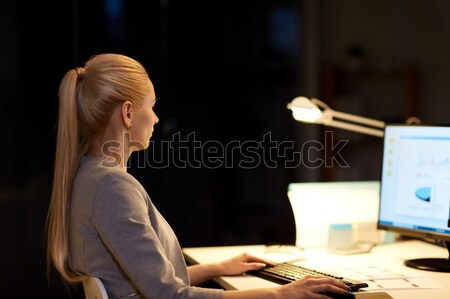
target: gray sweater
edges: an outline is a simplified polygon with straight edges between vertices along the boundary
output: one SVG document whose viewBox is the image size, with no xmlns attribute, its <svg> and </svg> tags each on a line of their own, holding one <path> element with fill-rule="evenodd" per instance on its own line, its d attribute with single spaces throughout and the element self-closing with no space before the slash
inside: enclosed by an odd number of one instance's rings
<svg viewBox="0 0 450 299">
<path fill-rule="evenodd" d="M 177 238 L 169 225 L 155 207 L 143 187 L 133 176 L 118 168 L 101 166 L 99 157 L 82 157 L 76 174 L 71 201 L 69 237 L 69 262 L 72 269 L 102 279 L 110 299 L 125 297 L 156 299 L 170 299 L 199 298 L 218 299 L 222 297 L 222 290 L 191 287 L 186 264 Z"/>
</svg>

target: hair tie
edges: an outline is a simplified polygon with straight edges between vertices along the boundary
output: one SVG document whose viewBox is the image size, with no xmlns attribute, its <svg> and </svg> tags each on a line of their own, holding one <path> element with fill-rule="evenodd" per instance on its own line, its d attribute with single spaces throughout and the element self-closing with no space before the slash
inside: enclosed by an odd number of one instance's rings
<svg viewBox="0 0 450 299">
<path fill-rule="evenodd" d="M 82 79 L 80 80 L 84 79 L 85 73 L 85 69 L 82 67 L 76 67 L 75 70 L 77 74 L 78 79 Z"/>
</svg>

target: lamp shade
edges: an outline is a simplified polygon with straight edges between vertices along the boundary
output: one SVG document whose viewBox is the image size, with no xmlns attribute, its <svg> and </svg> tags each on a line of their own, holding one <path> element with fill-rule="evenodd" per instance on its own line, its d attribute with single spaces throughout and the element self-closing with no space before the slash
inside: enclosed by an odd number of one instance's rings
<svg viewBox="0 0 450 299">
<path fill-rule="evenodd" d="M 298 121 L 316 123 L 322 118 L 322 112 L 312 101 L 305 97 L 295 97 L 286 107 L 291 110 L 294 118 Z"/>
</svg>

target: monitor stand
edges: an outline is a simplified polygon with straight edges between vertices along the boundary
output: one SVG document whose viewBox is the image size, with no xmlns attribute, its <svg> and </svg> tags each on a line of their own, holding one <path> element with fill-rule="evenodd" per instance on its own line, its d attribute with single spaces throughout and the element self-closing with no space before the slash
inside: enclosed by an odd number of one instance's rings
<svg viewBox="0 0 450 299">
<path fill-rule="evenodd" d="M 447 248 L 449 252 L 449 257 L 448 259 L 442 258 L 424 258 L 407 260 L 403 263 L 409 267 L 418 269 L 423 270 L 441 272 L 450 272 L 450 242 L 446 241 L 445 243 Z"/>
</svg>

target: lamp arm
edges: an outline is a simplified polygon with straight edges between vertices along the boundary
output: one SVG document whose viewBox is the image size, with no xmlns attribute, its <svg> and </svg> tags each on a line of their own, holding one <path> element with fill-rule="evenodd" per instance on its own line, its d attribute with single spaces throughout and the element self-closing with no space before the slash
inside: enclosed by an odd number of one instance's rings
<svg viewBox="0 0 450 299">
<path fill-rule="evenodd" d="M 367 125 L 378 128 L 383 128 L 383 130 L 385 126 L 385 122 L 368 118 L 363 117 L 350 114 L 337 111 L 330 109 L 330 112 L 331 116 L 337 118 L 350 121 L 356 123 L 364 124 Z"/>
<path fill-rule="evenodd" d="M 383 137 L 384 135 L 384 130 L 376 129 L 353 124 L 334 120 L 330 120 L 330 121 L 325 122 L 322 124 L 329 126 L 343 129 L 360 133 L 362 133 L 378 137 Z"/>
</svg>

